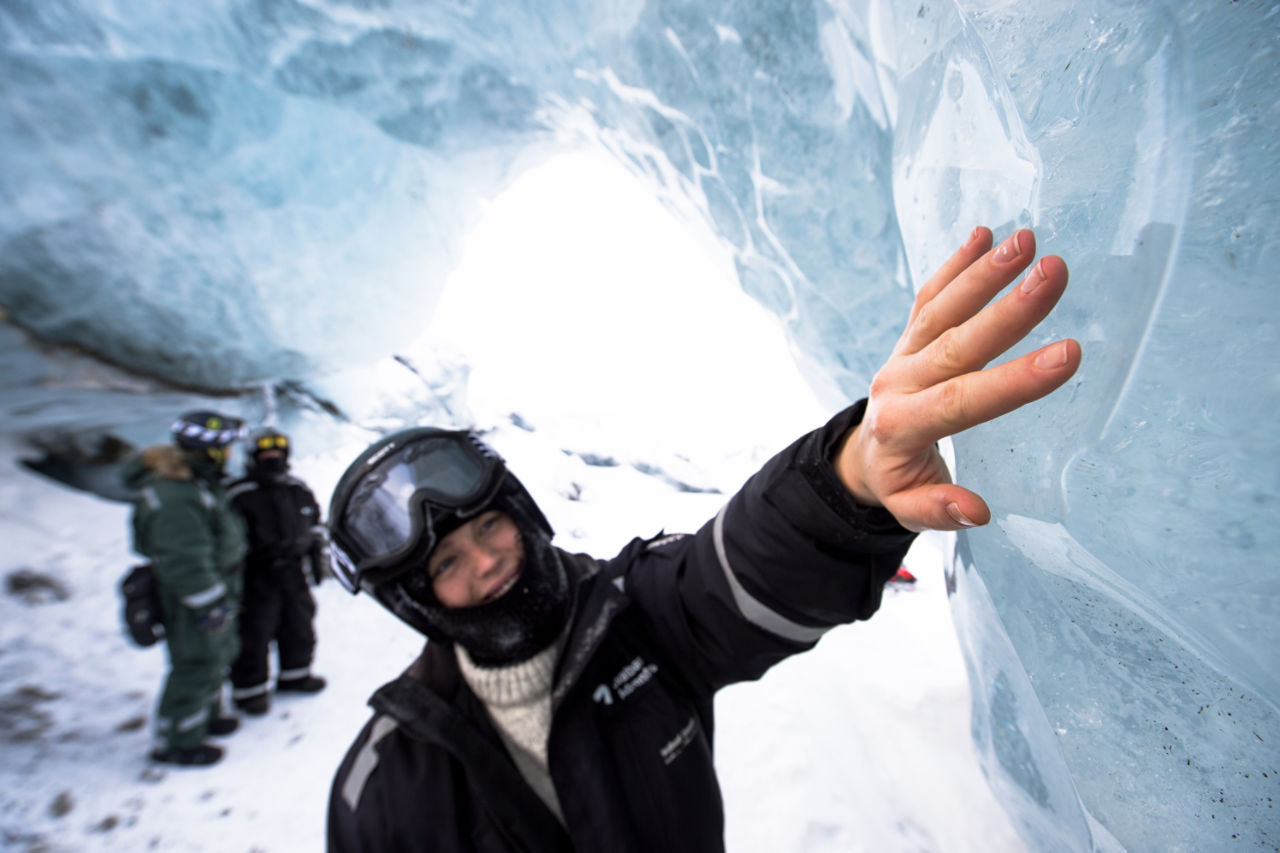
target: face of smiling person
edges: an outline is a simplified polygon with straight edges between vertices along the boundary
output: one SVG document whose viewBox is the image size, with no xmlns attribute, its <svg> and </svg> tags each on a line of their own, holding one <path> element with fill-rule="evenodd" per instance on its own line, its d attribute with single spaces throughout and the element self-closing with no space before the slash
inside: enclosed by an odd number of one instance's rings
<svg viewBox="0 0 1280 853">
<path fill-rule="evenodd" d="M 501 511 L 490 510 L 472 519 L 442 538 L 428 559 L 428 570 L 435 596 L 442 605 L 451 608 L 465 608 L 492 601 L 513 586 L 523 570 L 524 550 L 518 529 L 512 518 Z"/>
</svg>

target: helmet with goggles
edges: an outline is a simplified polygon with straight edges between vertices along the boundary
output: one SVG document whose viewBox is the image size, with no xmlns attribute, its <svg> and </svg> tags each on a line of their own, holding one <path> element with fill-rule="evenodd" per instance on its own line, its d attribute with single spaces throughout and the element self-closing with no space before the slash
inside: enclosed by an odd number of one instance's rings
<svg viewBox="0 0 1280 853">
<path fill-rule="evenodd" d="M 170 429 L 173 440 L 177 446 L 191 450 L 200 450 L 226 447 L 243 436 L 243 420 L 206 410 L 198 410 L 185 413 L 173 422 Z"/>
<path fill-rule="evenodd" d="M 441 537 L 487 509 L 499 495 L 517 497 L 515 502 L 531 516 L 528 521 L 551 537 L 551 527 L 523 486 L 507 469 L 502 458 L 473 432 L 423 427 L 398 431 L 372 444 L 348 467 L 335 488 L 329 514 L 335 576 L 350 593 L 373 588 L 423 564 Z"/>
<path fill-rule="evenodd" d="M 288 436 L 273 428 L 263 427 L 253 431 L 245 442 L 247 452 L 246 471 L 250 474 L 280 475 L 288 471 L 289 463 L 290 442 Z"/>
<path fill-rule="evenodd" d="M 185 450 L 206 455 L 221 465 L 227 459 L 227 447 L 244 435 L 243 421 L 208 410 L 195 410 L 181 415 L 172 424 L 170 430 L 174 444 Z"/>
<path fill-rule="evenodd" d="M 254 430 L 247 439 L 246 448 L 252 456 L 262 452 L 276 450 L 287 456 L 290 444 L 288 436 L 275 429 L 265 427 Z"/>
</svg>

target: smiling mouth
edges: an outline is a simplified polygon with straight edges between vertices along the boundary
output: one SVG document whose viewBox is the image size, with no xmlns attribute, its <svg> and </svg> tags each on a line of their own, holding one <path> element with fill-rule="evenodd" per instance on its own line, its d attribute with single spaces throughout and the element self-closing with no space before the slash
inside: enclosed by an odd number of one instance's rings
<svg viewBox="0 0 1280 853">
<path fill-rule="evenodd" d="M 517 566 L 510 576 L 501 583 L 483 599 L 483 603 L 489 603 L 502 596 L 515 586 L 522 572 L 522 566 Z"/>
</svg>

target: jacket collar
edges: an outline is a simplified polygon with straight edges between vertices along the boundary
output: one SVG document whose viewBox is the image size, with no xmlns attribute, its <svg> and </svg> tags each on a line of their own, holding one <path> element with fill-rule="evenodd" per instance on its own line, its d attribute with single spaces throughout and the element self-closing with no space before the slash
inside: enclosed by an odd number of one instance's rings
<svg viewBox="0 0 1280 853">
<path fill-rule="evenodd" d="M 587 665 L 607 635 L 609 626 L 618 615 L 629 606 L 630 600 L 625 591 L 624 571 L 648 544 L 647 540 L 636 538 L 616 557 L 604 565 L 586 555 L 564 555 L 567 564 L 577 563 L 585 570 L 585 563 L 590 562 L 590 575 L 598 579 L 592 584 L 579 583 L 577 589 L 586 593 L 575 595 L 569 620 L 570 630 L 567 636 L 561 638 L 562 646 L 553 682 L 552 699 L 553 713 L 578 682 Z"/>
<path fill-rule="evenodd" d="M 429 642 L 423 653 L 401 677 L 379 689 L 369 702 L 374 708 L 395 720 L 399 728 L 411 739 L 436 745 L 455 757 L 475 783 L 471 787 L 482 800 L 494 823 L 531 850 L 555 851 L 572 849 L 565 828 L 523 779 L 489 721 L 481 701 L 464 685 L 451 644 Z"/>
<path fill-rule="evenodd" d="M 629 558 L 647 546 L 646 540 L 636 539 L 616 558 L 606 566 L 613 570 L 602 572 L 600 562 L 587 555 L 560 551 L 560 557 L 570 577 L 573 592 L 567 630 L 558 640 L 559 650 L 553 685 L 552 700 L 554 709 L 574 685 L 606 635 L 609 624 L 629 604 L 622 578 L 622 571 L 630 562 Z M 389 684 L 387 689 L 406 679 L 416 683 L 436 698 L 445 707 L 465 702 L 467 696 L 478 703 L 462 679 L 452 643 L 431 641 L 397 681 Z M 434 713 L 439 710 L 434 703 L 428 705 L 416 704 L 412 710 L 398 702 L 387 704 L 388 696 L 380 689 L 370 701 L 371 705 L 402 720 L 401 711 Z M 588 583 L 596 574 L 601 574 L 600 583 Z"/>
</svg>

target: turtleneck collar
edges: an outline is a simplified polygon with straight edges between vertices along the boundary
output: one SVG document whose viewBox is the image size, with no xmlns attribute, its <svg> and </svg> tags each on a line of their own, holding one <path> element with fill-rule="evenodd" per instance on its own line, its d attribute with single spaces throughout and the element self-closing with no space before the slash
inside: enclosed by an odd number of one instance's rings
<svg viewBox="0 0 1280 853">
<path fill-rule="evenodd" d="M 526 660 L 512 664 L 491 667 L 477 665 L 461 645 L 454 646 L 460 670 L 465 680 L 472 690 L 486 705 L 497 708 L 529 704 L 540 697 L 549 694 L 556 657 L 557 645 L 553 643 Z"/>
</svg>

